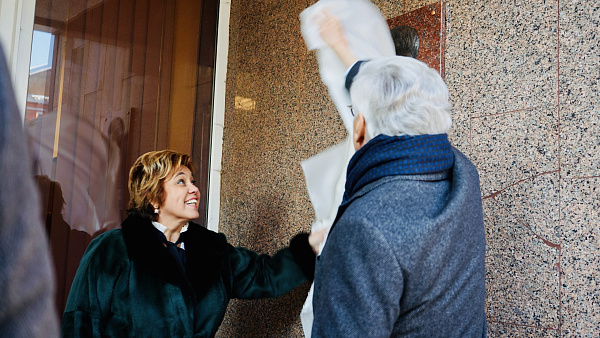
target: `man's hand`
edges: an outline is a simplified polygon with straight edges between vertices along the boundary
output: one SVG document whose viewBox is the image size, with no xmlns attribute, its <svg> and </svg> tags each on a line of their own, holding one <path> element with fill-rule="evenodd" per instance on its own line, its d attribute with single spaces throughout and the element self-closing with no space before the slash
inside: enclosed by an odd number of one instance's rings
<svg viewBox="0 0 600 338">
<path fill-rule="evenodd" d="M 338 18 L 332 15 L 325 9 L 324 9 L 317 23 L 319 24 L 321 38 L 333 49 L 340 58 L 346 67 L 352 66 L 359 59 L 353 55 L 349 48 L 342 26 Z"/>
<path fill-rule="evenodd" d="M 326 228 L 316 231 L 312 231 L 310 235 L 309 236 L 309 243 L 317 256 L 319 253 L 319 248 L 324 239 L 325 235 L 329 229 L 330 228 Z"/>
<path fill-rule="evenodd" d="M 341 23 L 337 17 L 333 16 L 324 8 L 318 20 L 320 31 L 320 36 L 330 47 L 334 48 L 347 48 L 347 42 L 345 38 Z"/>
</svg>

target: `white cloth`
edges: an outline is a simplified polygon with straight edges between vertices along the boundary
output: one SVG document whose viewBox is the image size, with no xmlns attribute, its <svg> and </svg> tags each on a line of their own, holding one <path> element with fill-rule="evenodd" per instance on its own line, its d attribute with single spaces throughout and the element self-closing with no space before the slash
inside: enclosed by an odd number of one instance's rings
<svg viewBox="0 0 600 338">
<path fill-rule="evenodd" d="M 346 141 L 329 148 L 322 152 L 309 158 L 301 163 L 302 168 L 304 172 L 308 193 L 315 212 L 316 221 L 313 224 L 313 230 L 320 230 L 331 226 L 336 216 L 338 207 L 341 203 L 345 187 L 346 171 L 349 160 L 353 155 L 354 151 L 351 137 L 347 137 Z M 319 254 L 322 249 L 325 241 L 324 240 L 319 249 Z"/>
<path fill-rule="evenodd" d="M 345 187 L 347 165 L 350 159 L 354 155 L 354 150 L 351 137 L 347 137 L 346 141 L 329 148 L 322 152 L 309 158 L 301 163 L 304 172 L 308 193 L 315 212 L 316 221 L 313 222 L 312 230 L 317 231 L 326 228 L 330 228 L 336 216 L 338 207 L 341 203 Z M 310 288 L 301 312 L 301 319 L 305 335 L 305 337 L 310 337 L 314 317 L 313 314 L 312 302 L 314 283 Z M 319 255 L 324 246 L 327 236 L 327 233 L 319 248 Z"/>
<path fill-rule="evenodd" d="M 321 0 L 306 9 L 300 14 L 302 35 L 309 50 L 316 50 L 317 57 L 321 79 L 327 87 L 332 100 L 341 116 L 348 133 L 352 134 L 353 118 L 348 107 L 351 103 L 349 95 L 345 87 L 345 77 L 346 67 L 331 48 L 321 39 L 317 22 L 322 14 L 323 9 L 327 9 L 330 14 L 338 18 L 343 28 L 350 51 L 359 59 L 364 60 L 395 55 L 395 47 L 390 33 L 388 24 L 378 8 L 369 0 Z"/>
<path fill-rule="evenodd" d="M 324 9 L 339 19 L 351 52 L 360 59 L 364 60 L 395 55 L 395 47 L 386 21 L 377 7 L 368 0 L 321 0 L 303 11 L 300 15 L 302 34 L 309 50 L 316 50 L 321 79 L 326 86 L 334 104 L 340 115 L 349 134 L 352 135 L 353 118 L 348 107 L 351 103 L 350 97 L 345 87 L 345 77 L 347 69 L 336 54 L 320 37 L 318 21 Z M 331 227 L 342 199 L 345 185 L 347 164 L 354 153 L 351 136 L 346 141 L 328 149 L 302 162 L 308 193 L 315 212 L 316 220 L 311 227 L 313 231 Z M 301 319 L 305 336 L 310 338 L 314 316 L 312 306 L 313 286 L 312 284 L 301 313 Z M 326 237 L 319 249 L 319 254 L 325 244 Z"/>
</svg>

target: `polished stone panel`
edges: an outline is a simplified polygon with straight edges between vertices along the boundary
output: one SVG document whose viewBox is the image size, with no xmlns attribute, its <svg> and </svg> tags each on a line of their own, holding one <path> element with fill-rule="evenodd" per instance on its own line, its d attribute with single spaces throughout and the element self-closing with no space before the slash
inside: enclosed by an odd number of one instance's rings
<svg viewBox="0 0 600 338">
<path fill-rule="evenodd" d="M 484 215 L 485 219 L 487 248 L 486 253 L 486 310 L 489 321 L 511 323 L 542 328 L 559 328 L 559 263 L 560 247 L 541 238 L 524 223 L 511 216 L 511 209 L 506 208 L 491 198 L 484 201 Z"/>
<path fill-rule="evenodd" d="M 303 180 L 296 149 L 300 127 L 299 122 L 303 80 L 303 65 L 308 53 L 300 34 L 299 13 L 310 4 L 305 1 L 292 2 L 270 1 L 237 1 L 232 3 L 231 9 L 226 101 L 223 135 L 223 155 L 221 177 L 221 205 L 219 231 L 225 233 L 232 244 L 246 247 L 261 253 L 273 254 L 288 244 L 293 235 L 310 229 L 312 210 L 306 206 L 307 194 L 302 190 Z M 308 290 L 307 284 L 278 299 L 250 301 L 236 300 L 231 302 L 224 322 L 216 336 L 222 337 L 244 337 L 265 336 L 302 337 L 299 314 Z"/>
<path fill-rule="evenodd" d="M 560 337 L 559 329 L 547 329 L 523 326 L 511 324 L 498 323 L 494 322 L 488 322 L 488 337 L 556 337 Z"/>
<path fill-rule="evenodd" d="M 488 252 L 496 253 L 488 258 L 487 265 L 489 335 L 494 337 L 517 336 L 596 336 L 598 331 L 598 273 L 600 269 L 598 235 L 598 177 L 600 170 L 598 155 L 599 134 L 599 103 L 600 60 L 598 56 L 600 4 L 592 1 L 580 0 L 567 2 L 523 1 L 505 2 L 493 1 L 447 1 L 446 78 L 453 102 L 454 126 L 450 136 L 456 146 L 468 154 L 479 168 L 483 195 L 500 207 L 486 207 L 486 228 L 488 232 Z M 515 245 L 533 252 L 542 247 L 544 243 L 550 252 L 558 250 L 556 266 L 561 272 L 559 281 L 555 275 L 521 264 L 505 267 L 510 273 L 503 273 L 497 267 L 514 255 Z M 546 285 L 559 293 L 550 304 L 531 302 L 531 295 L 515 298 L 514 275 Z M 519 229 L 536 237 L 516 236 L 506 229 Z M 547 254 L 537 253 L 540 259 L 547 259 Z"/>
<path fill-rule="evenodd" d="M 600 201 L 597 196 L 600 191 L 600 177 L 594 178 L 565 179 L 562 184 L 562 197 L 561 206 L 564 223 L 562 234 L 564 252 L 562 260 L 562 278 L 563 334 L 571 336 L 595 336 L 600 330 L 600 258 L 598 254 L 600 250 L 600 230 L 598 226 L 598 219 L 600 219 Z"/>
<path fill-rule="evenodd" d="M 556 94 L 558 71 L 557 57 L 558 53 L 558 14 L 556 2 L 549 2 L 541 0 L 533 1 L 504 2 L 496 1 L 479 1 L 473 4 L 471 9 L 474 14 L 473 31 L 473 54 L 470 62 L 473 72 L 471 84 L 474 97 L 474 116 L 483 116 L 503 112 L 556 104 L 557 100 Z"/>
<path fill-rule="evenodd" d="M 444 42 L 442 34 L 445 30 L 445 23 L 443 19 L 444 7 L 441 1 L 411 11 L 387 20 L 390 29 L 402 25 L 411 27 L 415 29 L 419 38 L 419 50 L 417 59 L 425 63 L 432 68 L 436 70 L 444 77 Z"/>
<path fill-rule="evenodd" d="M 558 122 L 551 113 L 556 109 L 552 107 L 544 107 L 511 112 L 471 119 L 471 124 L 473 155 L 472 159 L 480 171 L 480 175 L 482 194 L 486 196 L 509 186 L 521 180 L 558 169 Z"/>
<path fill-rule="evenodd" d="M 560 37 L 560 89 L 559 96 L 561 103 L 561 164 L 565 177 L 600 176 L 600 162 L 597 157 L 600 150 L 600 86 L 600 56 L 599 35 L 598 31 L 600 26 L 600 3 L 579 0 L 577 1 L 561 2 L 560 15 L 561 24 Z"/>
<path fill-rule="evenodd" d="M 560 215 L 560 180 L 558 172 L 552 172 L 519 182 L 499 192 L 494 198 L 503 208 L 510 211 L 511 218 L 515 219 L 528 228 L 549 245 L 557 245 L 561 242 Z"/>
<path fill-rule="evenodd" d="M 472 76 L 472 68 L 469 61 L 472 53 L 472 41 L 471 26 L 473 22 L 473 14 L 470 9 L 470 2 L 460 1 L 448 1 L 446 5 L 446 21 L 452 25 L 446 29 L 445 50 L 445 72 L 444 77 L 449 89 L 452 106 L 452 112 L 453 124 L 449 134 L 452 143 L 470 158 L 472 149 L 471 144 L 471 116 L 473 112 L 473 95 L 471 91 L 470 83 Z"/>
<path fill-rule="evenodd" d="M 578 252 L 566 251 L 563 259 L 562 268 L 562 289 L 563 293 L 561 301 L 562 309 L 562 319 L 563 323 L 562 332 L 565 336 L 575 336 L 580 337 L 584 336 L 595 337 L 600 331 L 600 276 L 598 272 L 598 266 L 600 266 L 600 258 L 593 252 Z"/>
</svg>

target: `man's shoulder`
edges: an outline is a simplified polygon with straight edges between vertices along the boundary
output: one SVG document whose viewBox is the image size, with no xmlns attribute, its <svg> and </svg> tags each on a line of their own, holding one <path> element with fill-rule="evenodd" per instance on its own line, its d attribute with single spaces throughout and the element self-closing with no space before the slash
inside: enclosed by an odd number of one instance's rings
<svg viewBox="0 0 600 338">
<path fill-rule="evenodd" d="M 473 176 L 462 174 L 456 174 L 452 172 L 445 179 L 429 180 L 408 179 L 400 176 L 390 176 L 375 182 L 352 201 L 340 218 L 337 227 L 345 228 L 350 231 L 363 231 L 366 224 L 385 233 L 385 237 L 402 237 L 425 238 L 428 233 L 437 231 L 440 224 L 447 224 L 449 220 L 460 219 L 472 209 L 471 204 L 476 204 L 475 196 L 479 197 L 479 186 L 478 181 L 473 182 Z M 462 182 L 456 181 L 456 179 L 464 180 Z"/>
<path fill-rule="evenodd" d="M 418 190 L 419 181 L 406 181 L 398 178 L 388 177 L 373 183 L 351 202 L 341 216 L 335 226 L 344 234 L 352 233 L 357 234 L 375 231 L 385 233 L 388 238 L 390 232 L 402 231 L 405 233 L 410 230 L 406 228 L 408 224 L 415 224 L 423 220 L 422 195 Z"/>
<path fill-rule="evenodd" d="M 454 153 L 455 157 L 454 165 L 452 170 L 453 176 L 459 179 L 465 179 L 470 181 L 474 181 L 479 185 L 479 176 L 478 171 L 476 167 L 468 157 L 457 148 L 453 147 L 452 149 Z"/>
<path fill-rule="evenodd" d="M 447 173 L 442 174 L 430 175 L 400 175 L 384 177 L 370 184 L 359 192 L 349 208 L 360 212 L 379 213 L 384 209 L 386 214 L 404 213 L 413 208 L 417 208 L 419 206 L 438 199 L 450 189 L 451 179 Z"/>
</svg>

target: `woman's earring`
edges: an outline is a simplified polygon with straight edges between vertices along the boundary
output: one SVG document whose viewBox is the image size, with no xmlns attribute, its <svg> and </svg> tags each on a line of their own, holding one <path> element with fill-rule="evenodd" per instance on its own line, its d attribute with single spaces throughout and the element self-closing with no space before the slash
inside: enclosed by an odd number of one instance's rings
<svg viewBox="0 0 600 338">
<path fill-rule="evenodd" d="M 155 214 L 158 214 L 159 210 L 158 208 L 155 208 L 154 211 Z"/>
</svg>

